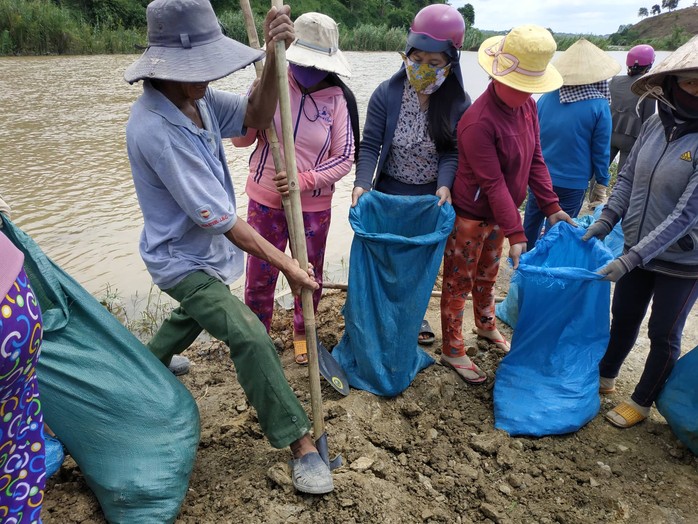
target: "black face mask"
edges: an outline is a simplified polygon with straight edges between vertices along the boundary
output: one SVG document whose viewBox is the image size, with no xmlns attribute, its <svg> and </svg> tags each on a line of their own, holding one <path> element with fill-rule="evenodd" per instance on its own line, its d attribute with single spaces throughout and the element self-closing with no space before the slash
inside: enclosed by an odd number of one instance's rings
<svg viewBox="0 0 698 524">
<path fill-rule="evenodd" d="M 675 140 L 687 134 L 698 132 L 698 97 L 695 97 L 684 91 L 679 87 L 675 76 L 671 75 L 665 78 L 662 87 L 666 100 L 672 104 L 675 109 L 672 109 L 664 103 L 660 102 L 658 105 L 658 112 L 664 128 L 667 140 Z"/>
<path fill-rule="evenodd" d="M 667 100 L 670 101 L 675 108 L 672 112 L 674 113 L 675 117 L 685 121 L 698 120 L 698 98 L 683 90 L 678 84 L 676 76 L 670 75 L 665 81 L 665 91 L 667 95 Z"/>
</svg>

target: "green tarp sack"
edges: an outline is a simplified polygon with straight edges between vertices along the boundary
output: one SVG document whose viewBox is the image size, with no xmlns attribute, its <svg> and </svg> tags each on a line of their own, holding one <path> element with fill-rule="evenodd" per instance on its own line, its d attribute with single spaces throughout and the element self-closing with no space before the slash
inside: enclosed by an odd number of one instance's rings
<svg viewBox="0 0 698 524">
<path fill-rule="evenodd" d="M 32 239 L 2 216 L 4 226 L 1 231 L 25 254 L 25 268 L 41 307 L 44 324 L 43 342 L 37 372 L 44 420 L 56 434 L 80 468 L 88 485 L 97 498 L 109 523 L 140 524 L 174 523 L 186 493 L 199 439 L 199 416 L 196 404 L 190 393 L 159 360 L 91 295 L 45 255 Z"/>
</svg>

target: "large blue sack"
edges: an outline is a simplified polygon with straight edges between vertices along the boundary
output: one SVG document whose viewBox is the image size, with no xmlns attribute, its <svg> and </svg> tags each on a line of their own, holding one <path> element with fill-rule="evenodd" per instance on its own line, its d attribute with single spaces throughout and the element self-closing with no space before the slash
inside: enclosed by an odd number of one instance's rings
<svg viewBox="0 0 698 524">
<path fill-rule="evenodd" d="M 585 242 L 580 239 L 585 230 L 560 222 L 548 231 L 536 245 L 536 249 L 522 256 L 517 271 L 519 275 L 519 318 L 513 334 L 511 351 L 501 362 L 496 374 L 494 389 L 495 427 L 514 435 L 538 436 L 569 433 L 578 430 L 598 413 L 600 406 L 598 365 L 605 352 L 609 337 L 610 319 L 610 283 L 595 272 L 612 260 L 613 256 L 603 243 L 595 239 Z"/>
<path fill-rule="evenodd" d="M 173 523 L 187 492 L 199 439 L 199 415 L 196 403 L 186 387 L 130 332 L 78 283 L 47 257 L 31 238 L 0 214 L 4 226 L 0 233 L 6 235 L 25 255 L 24 265 L 41 308 L 44 325 L 43 339 L 37 373 L 44 420 L 55 433 L 80 468 L 87 484 L 95 495 L 109 523 Z"/>
<path fill-rule="evenodd" d="M 378 395 L 390 397 L 397 395 L 406 389 L 419 371 L 433 363 L 433 359 L 419 347 L 417 343 L 421 322 L 425 313 L 442 258 L 446 240 L 453 227 L 455 215 L 451 204 L 437 205 L 439 199 L 434 196 L 398 196 L 372 191 L 360 198 L 356 207 L 351 208 L 349 219 L 355 234 L 351 247 L 347 298 L 343 311 L 345 322 L 345 333 L 332 355 L 344 369 L 352 387 L 369 391 Z"/>
<path fill-rule="evenodd" d="M 656 404 L 660 413 L 664 416 L 676 437 L 691 450 L 694 454 L 698 455 L 698 379 L 698 346 L 678 360 L 658 398 Z"/>
<path fill-rule="evenodd" d="M 519 304 L 518 288 L 519 282 L 519 277 L 517 273 L 513 273 L 508 292 L 504 300 L 500 303 L 496 305 L 495 311 L 496 317 L 511 327 L 515 328 L 518 320 Z M 620 220 L 615 226 L 609 235 L 602 241 L 609 249 L 615 258 L 622 255 L 624 244 L 624 237 L 621 224 Z M 602 206 L 598 206 L 592 215 L 584 215 L 573 220 L 581 227 L 588 228 L 601 214 Z"/>
</svg>

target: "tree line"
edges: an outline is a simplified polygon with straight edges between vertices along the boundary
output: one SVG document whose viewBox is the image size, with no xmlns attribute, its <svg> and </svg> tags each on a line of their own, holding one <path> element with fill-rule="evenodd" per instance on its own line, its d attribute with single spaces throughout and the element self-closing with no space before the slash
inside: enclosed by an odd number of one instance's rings
<svg viewBox="0 0 698 524">
<path fill-rule="evenodd" d="M 0 0 L 0 55 L 83 54 L 106 53 L 136 53 L 146 42 L 146 7 L 150 0 Z M 407 30 L 415 14 L 427 5 L 444 1 L 416 0 L 291 0 L 292 15 L 313 11 L 323 12 L 331 16 L 338 22 L 340 30 L 340 45 L 344 50 L 365 51 L 388 51 L 404 49 Z M 590 35 L 555 35 L 559 50 L 563 50 L 583 36 L 604 50 L 610 45 L 629 46 L 639 43 L 649 43 L 657 49 L 676 49 L 692 36 L 676 28 L 671 36 L 649 42 L 640 42 L 631 25 L 619 27 L 619 31 L 608 38 Z M 245 26 L 237 0 L 210 0 L 227 35 L 242 42 L 248 41 Z M 475 28 L 475 11 L 471 3 L 458 8 L 468 27 L 463 46 L 464 50 L 476 50 L 484 39 L 498 33 Z M 260 35 L 262 21 L 270 5 L 268 0 L 250 0 Z M 662 0 L 662 7 L 672 10 L 676 8 L 679 0 Z"/>
<path fill-rule="evenodd" d="M 678 7 L 679 0 L 662 0 L 661 7 L 660 4 L 655 4 L 649 9 L 645 7 L 641 7 L 638 12 L 638 17 L 646 17 L 650 15 L 650 13 L 653 15 L 659 15 L 663 9 L 670 11 L 672 11 Z M 694 4 L 695 7 L 695 1 Z"/>
</svg>

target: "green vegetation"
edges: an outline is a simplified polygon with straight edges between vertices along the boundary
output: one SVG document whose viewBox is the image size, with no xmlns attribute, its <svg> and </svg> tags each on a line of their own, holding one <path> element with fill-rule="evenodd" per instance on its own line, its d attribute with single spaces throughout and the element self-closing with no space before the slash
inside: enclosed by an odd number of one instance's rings
<svg viewBox="0 0 698 524">
<path fill-rule="evenodd" d="M 168 318 L 173 308 L 173 301 L 155 286 L 152 285 L 147 297 L 141 298 L 136 294 L 132 299 L 130 304 L 125 304 L 118 290 L 107 284 L 104 295 L 99 302 L 128 329 L 143 342 L 152 338 L 162 324 L 164 320 Z"/>
<path fill-rule="evenodd" d="M 608 38 L 608 45 L 630 47 L 639 44 L 649 44 L 657 50 L 674 50 L 690 40 L 693 35 L 689 33 L 682 28 L 674 25 L 670 35 L 660 38 L 641 38 L 636 29 L 632 24 L 619 27 L 619 30 Z"/>
<path fill-rule="evenodd" d="M 39 55 L 44 54 L 56 54 L 132 53 L 135 49 L 134 44 L 141 44 L 145 42 L 144 31 L 119 25 L 102 26 L 89 23 L 80 17 L 76 17 L 74 11 L 47 0 L 0 0 L 0 55 L 23 54 Z"/>
<path fill-rule="evenodd" d="M 131 53 L 146 43 L 145 12 L 149 0 L 0 0 L 0 55 Z M 407 29 L 415 13 L 432 1 L 426 0 L 295 0 L 291 3 L 294 14 L 312 11 L 320 11 L 333 17 L 340 24 L 340 45 L 344 50 L 367 51 L 399 50 L 404 48 Z M 608 38 L 589 35 L 555 35 L 559 50 L 564 50 L 583 36 L 604 50 L 613 45 L 628 47 L 641 42 L 633 25 L 620 27 L 618 32 Z M 227 35 L 242 42 L 247 42 L 246 30 L 237 0 L 211 0 Z M 473 26 L 476 14 L 470 3 L 458 8 L 468 27 L 463 48 L 474 51 L 484 39 L 497 33 L 478 30 Z M 692 36 L 680 27 L 675 27 L 671 35 L 642 42 L 651 44 L 656 49 L 676 49 Z M 257 23 L 258 34 L 262 35 L 262 22 L 269 5 L 267 1 L 251 0 Z"/>
</svg>

